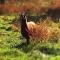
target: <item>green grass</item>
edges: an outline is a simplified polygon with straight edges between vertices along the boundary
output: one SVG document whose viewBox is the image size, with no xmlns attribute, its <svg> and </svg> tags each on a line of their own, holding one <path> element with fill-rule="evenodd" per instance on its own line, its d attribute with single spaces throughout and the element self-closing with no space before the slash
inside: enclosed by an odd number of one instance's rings
<svg viewBox="0 0 60 60">
<path fill-rule="evenodd" d="M 25 43 L 25 38 L 24 40 L 21 36 L 21 33 L 13 30 L 14 29 L 9 28 L 11 29 L 8 28 L 11 27 L 12 22 L 14 17 L 12 16 L 6 16 L 6 18 L 4 21 L 4 16 L 0 16 L 0 60 L 60 60 L 60 38 L 58 43 L 40 43 L 35 45 L 29 44 L 28 46 L 22 45 L 24 46 L 21 46 L 24 41 Z"/>
</svg>

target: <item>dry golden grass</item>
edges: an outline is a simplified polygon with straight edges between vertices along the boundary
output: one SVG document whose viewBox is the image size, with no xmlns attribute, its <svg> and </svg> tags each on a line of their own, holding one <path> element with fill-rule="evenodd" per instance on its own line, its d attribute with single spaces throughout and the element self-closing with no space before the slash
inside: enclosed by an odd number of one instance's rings
<svg viewBox="0 0 60 60">
<path fill-rule="evenodd" d="M 50 33 L 50 31 L 49 31 L 47 26 L 45 25 L 43 25 L 43 23 L 38 24 L 40 25 L 36 24 L 34 26 L 30 26 L 30 29 L 29 30 L 31 34 L 31 38 L 35 41 L 36 40 L 40 41 L 45 40 L 49 37 Z"/>
<path fill-rule="evenodd" d="M 33 27 L 32 28 L 31 30 L 30 28 L 31 37 L 33 38 L 34 42 L 35 40 L 38 41 L 42 42 L 42 41 L 46 42 L 47 41 L 51 41 L 51 40 L 55 42 L 57 42 L 60 35 L 60 30 L 58 24 L 59 23 L 55 23 L 51 20 L 46 20 L 43 22 L 39 22 L 41 23 L 37 24 Z"/>
<path fill-rule="evenodd" d="M 44 41 L 45 42 L 49 40 L 57 41 L 59 36 L 60 36 L 60 29 L 58 23 L 55 23 L 51 20 L 46 20 L 44 21 L 34 25 L 29 25 L 28 30 L 29 28 L 29 32 L 31 35 L 30 36 L 33 41 L 37 41 L 40 42 Z M 20 24 L 19 23 L 15 23 L 13 26 L 13 30 L 14 29 L 18 31 L 20 30 Z"/>
<path fill-rule="evenodd" d="M 21 27 L 20 23 L 17 19 L 12 25 L 13 26 L 11 26 L 13 30 L 18 31 L 20 31 L 20 27 Z"/>
</svg>

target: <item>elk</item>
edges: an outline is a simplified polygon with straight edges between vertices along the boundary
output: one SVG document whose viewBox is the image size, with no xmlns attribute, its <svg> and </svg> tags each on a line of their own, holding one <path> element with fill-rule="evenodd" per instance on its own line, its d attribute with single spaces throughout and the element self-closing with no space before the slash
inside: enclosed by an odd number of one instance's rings
<svg viewBox="0 0 60 60">
<path fill-rule="evenodd" d="M 31 26 L 34 24 L 35 24 L 34 22 L 29 22 L 27 23 L 27 18 L 25 14 L 21 14 L 21 16 L 20 16 L 20 21 L 21 21 L 21 33 L 24 38 L 26 38 L 27 42 L 28 45 L 30 42 L 29 43 L 30 35 L 31 35 L 28 28 L 28 25 L 32 24 Z M 27 24 L 29 24 L 27 25 Z"/>
<path fill-rule="evenodd" d="M 47 27 L 48 26 L 42 25 L 44 24 L 39 24 L 39 25 L 33 22 L 34 21 L 27 22 L 27 16 L 25 14 L 21 14 L 20 18 L 21 28 L 21 33 L 23 37 L 27 40 L 27 44 L 31 43 L 30 42 L 30 38 L 32 38 L 36 40 L 36 42 L 39 38 L 39 41 L 45 39 L 43 38 L 47 38 L 50 32 L 49 31 Z"/>
</svg>

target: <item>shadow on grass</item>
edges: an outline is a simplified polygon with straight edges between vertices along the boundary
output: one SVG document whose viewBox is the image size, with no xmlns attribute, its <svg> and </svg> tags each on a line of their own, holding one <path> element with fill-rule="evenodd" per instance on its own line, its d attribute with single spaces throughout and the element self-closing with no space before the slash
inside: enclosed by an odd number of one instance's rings
<svg viewBox="0 0 60 60">
<path fill-rule="evenodd" d="M 28 46 L 26 43 L 27 42 L 14 46 L 15 48 L 22 49 L 22 51 L 26 53 L 30 52 L 33 48 L 34 47 L 29 44 Z"/>
<path fill-rule="evenodd" d="M 59 55 L 60 55 L 60 49 L 58 48 L 54 49 L 56 48 L 51 48 L 45 47 L 41 47 L 39 50 L 43 53 L 50 55 L 56 55 L 54 56 Z"/>
<path fill-rule="evenodd" d="M 52 47 L 52 48 L 47 47 L 45 46 L 46 47 L 42 46 L 44 47 L 39 47 L 39 49 L 36 48 L 36 49 L 45 54 L 52 55 L 57 56 L 55 55 L 60 55 L 60 49 L 58 48 L 56 48 L 56 49 Z M 27 53 L 32 51 L 32 49 L 36 46 L 29 45 L 31 44 L 27 45 L 26 43 L 22 43 L 22 44 L 15 46 L 15 48 L 22 49 L 23 52 Z M 34 50 L 35 50 L 35 49 L 34 48 Z"/>
<path fill-rule="evenodd" d="M 13 47 L 16 48 L 20 49 L 24 52 L 27 53 L 33 51 L 31 50 L 38 50 L 43 53 L 45 54 L 52 55 L 57 56 L 55 55 L 60 55 L 60 48 L 56 48 L 52 47 L 50 48 L 47 46 L 43 46 L 37 47 L 39 46 L 35 47 L 35 45 L 29 44 L 27 46 L 26 40 L 25 42 L 15 46 Z M 23 39 L 23 38 L 22 37 L 22 39 Z M 34 49 L 34 48 L 35 48 L 36 49 Z"/>
<path fill-rule="evenodd" d="M 29 44 L 28 45 L 26 41 L 21 35 L 20 38 L 22 41 L 23 42 L 15 46 L 12 47 L 19 49 L 20 49 L 24 52 L 26 53 L 30 52 L 33 48 L 33 45 Z"/>
</svg>

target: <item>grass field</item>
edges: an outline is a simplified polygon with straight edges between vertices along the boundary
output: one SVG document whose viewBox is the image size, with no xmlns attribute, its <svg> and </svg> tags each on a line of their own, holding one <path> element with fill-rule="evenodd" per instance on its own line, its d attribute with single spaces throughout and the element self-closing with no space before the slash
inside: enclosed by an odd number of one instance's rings
<svg viewBox="0 0 60 60">
<path fill-rule="evenodd" d="M 24 40 L 26 39 L 22 38 L 20 31 L 16 31 L 10 28 L 12 24 L 12 22 L 14 18 L 13 16 L 7 16 L 3 17 L 5 16 L 0 16 L 0 60 L 60 60 L 60 38 L 58 38 L 58 42 L 56 43 L 51 43 L 47 42 L 49 43 L 46 43 L 42 42 L 44 43 L 39 43 L 35 45 L 31 44 L 30 44 L 27 46 L 21 44 L 26 41 Z M 58 25 L 58 30 L 60 33 L 60 23 L 54 23 L 52 27 L 54 26 L 55 30 L 57 27 Z M 49 27 L 51 25 L 50 23 Z"/>
</svg>

